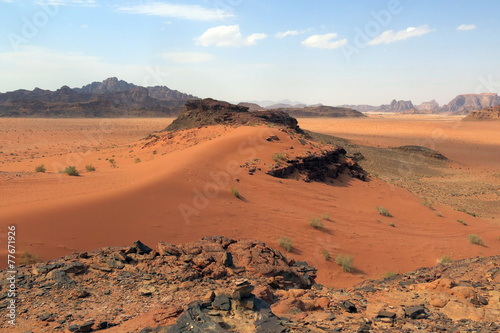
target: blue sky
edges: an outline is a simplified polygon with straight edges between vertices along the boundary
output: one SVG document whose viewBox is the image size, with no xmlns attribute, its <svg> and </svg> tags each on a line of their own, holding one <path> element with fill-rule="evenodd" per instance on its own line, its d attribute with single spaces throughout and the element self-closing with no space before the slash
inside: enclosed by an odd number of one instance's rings
<svg viewBox="0 0 500 333">
<path fill-rule="evenodd" d="M 496 0 L 471 1 L 467 0 L 386 0 L 382 1 L 354 0 L 191 0 L 185 1 L 37 0 L 0 0 L 0 92 L 32 88 L 56 89 L 64 85 L 77 87 L 113 76 L 140 85 L 162 85 L 201 97 L 211 97 L 233 102 L 289 99 L 310 104 L 321 103 L 329 105 L 350 104 L 385 104 L 394 99 L 412 100 L 415 105 L 434 98 L 442 105 L 461 93 L 500 92 L 500 22 L 498 17 L 500 2 Z"/>
</svg>

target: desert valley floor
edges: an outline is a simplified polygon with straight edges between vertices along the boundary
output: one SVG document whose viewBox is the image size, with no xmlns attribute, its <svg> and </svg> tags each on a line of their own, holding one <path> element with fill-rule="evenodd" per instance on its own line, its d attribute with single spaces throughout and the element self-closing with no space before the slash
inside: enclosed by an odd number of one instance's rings
<svg viewBox="0 0 500 333">
<path fill-rule="evenodd" d="M 298 119 L 302 129 L 349 139 L 355 151 L 358 145 L 380 148 L 415 145 L 434 149 L 451 160 L 424 172 L 403 160 L 400 167 L 391 162 L 397 172 L 393 175 L 383 174 L 384 165 L 371 164 L 369 148 L 360 148 L 367 160 L 359 162 L 371 175 L 366 182 L 345 176 L 331 184 L 274 178 L 266 174 L 266 165 L 272 164 L 275 153 L 300 153 L 314 148 L 311 144 L 303 145 L 276 128 L 256 126 L 213 126 L 183 131 L 161 140 L 150 134 L 165 128 L 173 119 L 0 119 L 0 237 L 6 238 L 7 225 L 16 225 L 18 232 L 17 249 L 30 252 L 45 260 L 78 251 L 85 251 L 104 246 L 124 246 L 138 240 L 150 245 L 162 241 L 180 243 L 198 240 L 203 236 L 220 235 L 237 239 L 258 239 L 279 250 L 277 240 L 284 235 L 293 241 L 291 256 L 318 268 L 318 282 L 332 287 L 348 287 L 367 279 L 379 278 L 388 272 L 401 273 L 435 265 L 439 258 L 446 256 L 456 259 L 497 255 L 500 251 L 500 147 L 499 124 L 494 122 L 460 122 L 460 117 L 424 116 L 374 115 L 363 119 Z M 348 254 L 354 258 L 354 273 L 346 273 L 332 260 L 324 261 L 322 251 L 328 251 L 331 255 Z M 326 212 L 330 217 L 320 230 L 309 226 L 309 218 L 319 217 Z M 81 177 L 72 177 L 58 172 L 70 165 L 77 167 Z M 484 246 L 472 245 L 467 238 L 468 234 L 478 234 L 484 241 Z M 241 165 L 257 163 L 263 170 L 250 175 Z M 393 216 L 388 217 L 378 214 L 377 205 L 387 208 Z M 0 261 L 5 264 L 6 249 L 0 249 Z M 245 200 L 239 200 L 230 191 L 235 188 Z M 46 169 L 45 173 L 33 172 L 42 163 Z M 280 140 L 272 143 L 264 139 L 277 135 Z M 86 171 L 85 165 L 96 167 L 94 172 Z"/>
</svg>

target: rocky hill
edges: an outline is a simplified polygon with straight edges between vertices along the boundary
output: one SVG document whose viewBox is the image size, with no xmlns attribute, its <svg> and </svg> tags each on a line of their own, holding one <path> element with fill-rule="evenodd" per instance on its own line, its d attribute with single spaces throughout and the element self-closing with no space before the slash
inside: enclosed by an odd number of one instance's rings
<svg viewBox="0 0 500 333">
<path fill-rule="evenodd" d="M 496 106 L 477 111 L 471 111 L 466 117 L 461 120 L 463 121 L 500 121 L 500 106 Z"/>
<path fill-rule="evenodd" d="M 335 290 L 315 283 L 316 269 L 305 262 L 298 262 L 258 241 L 231 239 L 217 236 L 204 238 L 196 242 L 177 245 L 161 242 L 152 248 L 138 241 L 129 247 L 102 248 L 88 252 L 79 252 L 56 260 L 17 266 L 15 316 L 16 332 L 164 332 L 435 332 L 498 332 L 500 328 L 500 257 L 478 258 L 440 264 L 433 268 L 420 269 L 408 274 L 397 275 L 380 280 L 369 280 L 349 290 Z M 2 297 L 0 308 L 9 309 L 11 299 L 6 295 L 11 281 L 8 270 L 1 270 L 0 275 Z M 0 327 L 3 331 L 12 329 L 6 316 L 0 322 Z"/>
<path fill-rule="evenodd" d="M 252 112 L 264 110 L 264 108 L 259 105 L 255 103 L 240 102 L 239 104 L 238 102 L 238 106 L 247 107 L 250 112 Z"/>
<path fill-rule="evenodd" d="M 440 110 L 440 106 L 434 99 L 428 102 L 424 102 L 417 106 L 416 109 L 420 113 L 438 113 Z"/>
<path fill-rule="evenodd" d="M 24 90 L 19 90 L 12 92 L 0 93 L 0 117 L 170 117 L 178 115 L 185 102 L 197 97 L 181 93 L 163 86 L 143 88 L 115 78 L 110 78 L 102 82 L 95 82 L 80 88 L 71 89 L 67 85 L 55 91 L 36 89 L 32 91 Z"/>
<path fill-rule="evenodd" d="M 411 101 L 402 101 L 404 100 L 397 101 L 394 99 L 391 103 L 387 105 L 383 105 L 379 107 L 378 111 L 383 112 L 390 112 L 399 113 L 414 112 L 417 110 L 414 106 Z"/>
<path fill-rule="evenodd" d="M 442 107 L 442 112 L 447 112 L 452 113 L 458 115 L 466 115 L 472 111 L 480 110 L 498 105 L 500 105 L 500 97 L 495 93 L 485 93 L 481 94 L 467 94 L 459 95 L 447 104 Z"/>
<path fill-rule="evenodd" d="M 277 110 L 285 112 L 293 117 L 302 118 L 308 118 L 325 117 L 336 118 L 345 117 L 343 118 L 352 117 L 365 117 L 365 115 L 358 111 L 349 108 L 345 108 L 328 106 L 324 106 L 315 106 L 298 108 L 294 107 L 290 108 L 283 107 L 278 109 L 269 109 L 272 110 Z"/>
<path fill-rule="evenodd" d="M 208 98 L 208 99 L 190 101 L 185 104 L 183 112 L 165 129 L 168 131 L 173 131 L 198 127 L 202 126 L 222 124 L 235 125 L 254 124 L 278 124 L 283 125 L 291 129 L 301 132 L 296 119 L 284 112 L 279 110 L 271 110 L 255 112 L 249 112 L 248 107 L 240 106 Z"/>
</svg>

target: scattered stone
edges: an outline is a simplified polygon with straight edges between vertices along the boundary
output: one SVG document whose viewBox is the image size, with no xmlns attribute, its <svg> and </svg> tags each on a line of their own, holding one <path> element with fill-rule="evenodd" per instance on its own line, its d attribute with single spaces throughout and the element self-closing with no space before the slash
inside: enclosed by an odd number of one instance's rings
<svg viewBox="0 0 500 333">
<path fill-rule="evenodd" d="M 422 319 L 427 317 L 427 315 L 424 307 L 422 306 L 413 306 L 405 308 L 405 315 L 407 318 L 416 319 Z"/>
<path fill-rule="evenodd" d="M 134 247 L 139 255 L 148 254 L 153 250 L 144 244 L 139 240 L 135 242 L 134 243 L 132 247 Z"/>
<path fill-rule="evenodd" d="M 250 284 L 249 280 L 244 279 L 242 280 L 236 280 L 235 283 L 236 287 L 235 288 L 231 294 L 231 298 L 234 299 L 240 299 L 250 297 L 252 294 L 253 289 L 254 291 L 254 286 Z"/>
<path fill-rule="evenodd" d="M 94 321 L 88 321 L 78 327 L 78 331 L 81 332 L 91 332 L 92 330 L 92 326 L 94 325 Z"/>
<path fill-rule="evenodd" d="M 384 311 L 380 311 L 377 315 L 376 318 L 387 318 L 392 319 L 396 318 L 396 313 L 387 311 L 382 310 Z"/>
<path fill-rule="evenodd" d="M 358 312 L 356 307 L 351 301 L 347 300 L 345 300 L 340 304 L 341 308 L 343 308 L 346 312 L 351 313 L 356 313 Z"/>
</svg>

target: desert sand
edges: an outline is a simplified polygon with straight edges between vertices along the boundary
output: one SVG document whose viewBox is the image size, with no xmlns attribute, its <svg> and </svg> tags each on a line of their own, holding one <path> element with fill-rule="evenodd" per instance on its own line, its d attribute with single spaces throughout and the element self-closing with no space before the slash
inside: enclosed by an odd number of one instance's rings
<svg viewBox="0 0 500 333">
<path fill-rule="evenodd" d="M 498 254 L 500 249 L 498 215 L 491 218 L 474 217 L 440 204 L 431 209 L 422 204 L 422 199 L 405 190 L 373 177 L 366 182 L 345 176 L 333 184 L 309 183 L 292 179 L 277 179 L 265 174 L 265 169 L 252 175 L 239 166 L 257 159 L 262 166 L 273 163 L 272 156 L 278 152 L 303 153 L 315 147 L 301 144 L 276 128 L 253 126 L 238 128 L 219 126 L 183 131 L 169 138 L 143 140 L 152 132 L 164 129 L 172 119 L 0 119 L 0 148 L 2 159 L 0 166 L 0 236 L 6 237 L 7 225 L 16 225 L 18 232 L 17 248 L 47 259 L 104 246 L 121 246 L 139 240 L 152 245 L 161 240 L 173 243 L 189 242 L 208 235 L 221 235 L 234 238 L 258 239 L 279 250 L 277 240 L 284 235 L 293 241 L 291 256 L 318 268 L 318 282 L 332 287 L 346 287 L 371 278 L 379 278 L 388 272 L 406 272 L 435 265 L 439 258 L 446 255 L 455 259 Z M 497 123 L 459 123 L 457 118 L 411 117 L 392 116 L 361 119 L 298 119 L 302 128 L 351 139 L 359 143 L 377 146 L 420 145 L 435 149 L 454 161 L 451 166 L 500 176 L 500 140 Z M 326 261 L 321 254 L 325 249 L 333 258 L 338 254 L 348 254 L 354 258 L 354 273 L 346 273 L 331 259 Z M 321 230 L 309 226 L 309 218 L 330 214 Z M 81 177 L 72 177 L 57 172 L 70 165 L 76 166 Z M 467 234 L 480 234 L 485 246 L 469 244 Z M 376 206 L 386 207 L 394 217 L 381 216 L 377 211 Z M 46 173 L 35 173 L 34 168 L 42 164 L 47 168 Z M 279 136 L 280 142 L 269 142 L 264 139 L 272 135 Z M 245 200 L 240 200 L 231 193 L 231 188 L 236 189 Z M 85 165 L 95 166 L 95 172 L 86 172 Z M 6 252 L 2 248 L 0 262 L 5 263 Z M 468 226 L 458 223 L 457 219 L 466 221 Z"/>
</svg>

